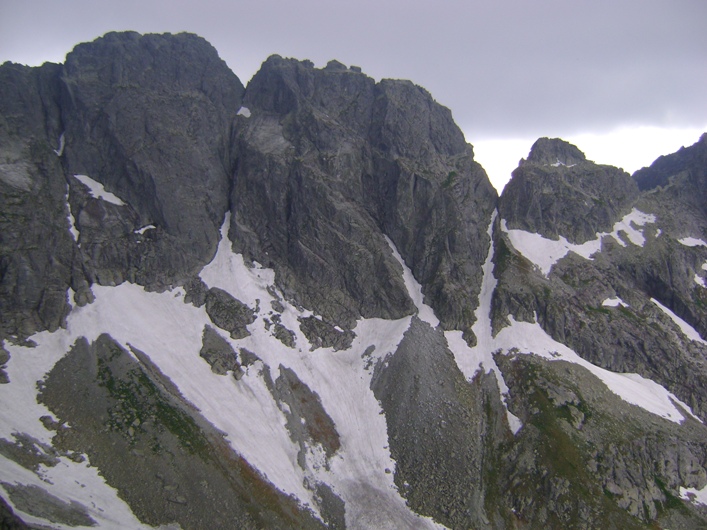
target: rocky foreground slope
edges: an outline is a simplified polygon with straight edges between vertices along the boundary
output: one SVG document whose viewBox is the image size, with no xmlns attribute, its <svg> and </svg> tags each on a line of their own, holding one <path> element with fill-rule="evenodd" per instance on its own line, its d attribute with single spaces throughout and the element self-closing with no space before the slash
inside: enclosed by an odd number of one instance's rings
<svg viewBox="0 0 707 530">
<path fill-rule="evenodd" d="M 193 35 L 110 34 L 72 50 L 63 65 L 0 66 L 0 378 L 0 510 L 4 527 L 209 528 L 704 528 L 707 524 L 707 180 L 707 136 L 631 176 L 619 169 L 589 162 L 578 148 L 557 139 L 538 139 L 499 198 L 448 111 L 410 81 L 375 80 L 336 61 L 318 69 L 310 62 L 271 56 L 245 88 L 208 43 Z"/>
</svg>

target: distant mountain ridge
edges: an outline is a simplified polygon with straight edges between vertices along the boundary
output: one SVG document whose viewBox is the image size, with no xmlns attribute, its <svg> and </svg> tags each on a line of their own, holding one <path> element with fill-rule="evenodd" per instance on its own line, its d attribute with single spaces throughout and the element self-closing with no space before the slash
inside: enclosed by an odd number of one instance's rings
<svg viewBox="0 0 707 530">
<path fill-rule="evenodd" d="M 579 148 L 559 139 L 539 138 L 499 198 L 448 111 L 411 81 L 373 79 L 334 60 L 319 70 L 311 62 L 270 56 L 245 88 L 205 39 L 189 34 L 144 35 L 116 32 L 74 48 L 63 65 L 0 65 L 0 414 L 0 512 L 7 527 L 206 528 L 703 528 L 707 523 L 707 207 L 707 136 L 633 174 L 587 160 Z"/>
</svg>

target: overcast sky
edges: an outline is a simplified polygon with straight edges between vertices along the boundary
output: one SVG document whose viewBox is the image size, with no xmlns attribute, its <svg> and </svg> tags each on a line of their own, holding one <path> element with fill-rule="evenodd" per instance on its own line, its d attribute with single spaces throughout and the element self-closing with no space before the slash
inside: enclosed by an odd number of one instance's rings
<svg viewBox="0 0 707 530">
<path fill-rule="evenodd" d="M 47 61 L 61 62 L 75 44 L 93 39 L 108 31 L 132 29 L 143 33 L 191 31 L 207 38 L 245 84 L 270 54 L 312 60 L 318 67 L 335 58 L 348 65 L 356 65 L 373 78 L 406 78 L 428 89 L 436 100 L 448 107 L 499 189 L 538 136 L 562 137 L 576 144 L 594 161 L 620 166 L 631 172 L 682 146 L 694 143 L 707 126 L 707 0 L 393 0 L 265 0 L 251 1 L 121 0 L 0 0 L 0 59 L 34 65 Z"/>
</svg>

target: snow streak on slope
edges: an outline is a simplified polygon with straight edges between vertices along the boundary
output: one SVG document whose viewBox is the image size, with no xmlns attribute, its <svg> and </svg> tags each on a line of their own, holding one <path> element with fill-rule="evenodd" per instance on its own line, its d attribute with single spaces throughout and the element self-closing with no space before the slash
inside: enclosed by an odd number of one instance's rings
<svg viewBox="0 0 707 530">
<path fill-rule="evenodd" d="M 564 360 L 584 367 L 600 379 L 614 393 L 627 402 L 639 406 L 652 413 L 677 423 L 684 422 L 683 409 L 699 421 L 692 413 L 690 407 L 660 385 L 637 374 L 631 373 L 616 373 L 599 367 L 582 358 L 571 349 L 553 339 L 536 323 L 517 322 L 510 316 L 511 325 L 500 331 L 494 340 L 495 346 L 506 352 L 512 352 L 534 354 L 550 360 Z"/>
<path fill-rule="evenodd" d="M 90 194 L 94 197 L 119 206 L 124 206 L 125 204 L 121 199 L 112 193 L 105 190 L 104 185 L 96 181 L 85 175 L 74 175 L 80 182 L 89 188 Z"/>
<path fill-rule="evenodd" d="M 435 315 L 433 309 L 424 303 L 423 299 L 422 288 L 415 278 L 411 271 L 407 266 L 398 251 L 392 240 L 385 236 L 395 258 L 401 265 L 403 269 L 403 278 L 407 291 L 418 311 L 418 316 L 422 321 L 426 322 L 435 328 L 439 325 L 439 321 Z"/>
<path fill-rule="evenodd" d="M 65 146 L 65 133 L 62 132 L 62 133 L 59 138 L 58 144 L 58 148 L 52 151 L 59 157 L 62 157 Z"/>
<path fill-rule="evenodd" d="M 494 211 L 487 233 L 491 240 L 490 248 L 483 266 L 483 277 L 481 291 L 479 297 L 479 304 L 475 313 L 476 321 L 472 329 L 477 338 L 477 345 L 471 349 L 463 338 L 461 331 L 447 331 L 445 334 L 450 348 L 460 369 L 467 379 L 471 380 L 480 369 L 485 373 L 493 371 L 496 377 L 501 394 L 506 410 L 509 426 L 514 434 L 518 432 L 522 426 L 521 421 L 507 409 L 506 400 L 508 389 L 501 372 L 496 364 L 492 354 L 495 350 L 490 317 L 491 301 L 497 282 L 493 274 L 493 256 L 494 248 L 492 236 L 493 227 L 498 211 Z"/>
<path fill-rule="evenodd" d="M 678 240 L 682 245 L 690 247 L 705 246 L 707 246 L 707 243 L 701 239 L 696 238 L 692 237 L 686 237 L 679 240 Z"/>
<path fill-rule="evenodd" d="M 669 316 L 673 321 L 681 330 L 688 339 L 707 345 L 707 341 L 703 340 L 698 332 L 689 324 L 679 317 L 673 312 L 655 299 L 651 297 L 651 301 L 662 310 L 665 314 Z"/>
<path fill-rule="evenodd" d="M 655 223 L 656 217 L 651 214 L 646 214 L 634 208 L 631 212 L 615 224 L 611 233 L 597 233 L 595 239 L 581 244 L 570 243 L 565 237 L 560 236 L 558 240 L 547 239 L 539 234 L 516 229 L 508 230 L 505 219 L 501 221 L 502 230 L 507 233 L 510 240 L 514 247 L 539 268 L 546 277 L 548 275 L 553 265 L 571 251 L 587 259 L 591 259 L 594 254 L 600 251 L 602 238 L 606 236 L 611 236 L 622 246 L 627 246 L 620 234 L 625 234 L 631 243 L 638 246 L 643 246 L 646 242 L 641 228 L 649 223 Z"/>
<path fill-rule="evenodd" d="M 706 486 L 700 490 L 693 488 L 688 488 L 680 487 L 680 494 L 681 498 L 692 502 L 696 504 L 707 506 L 707 486 Z"/>
<path fill-rule="evenodd" d="M 67 182 L 65 200 L 66 198 L 66 205 L 68 212 L 67 217 L 69 224 L 69 231 L 74 241 L 78 243 L 79 237 L 79 232 L 77 228 L 76 221 L 72 213 L 71 208 L 69 202 L 69 186 Z"/>
</svg>

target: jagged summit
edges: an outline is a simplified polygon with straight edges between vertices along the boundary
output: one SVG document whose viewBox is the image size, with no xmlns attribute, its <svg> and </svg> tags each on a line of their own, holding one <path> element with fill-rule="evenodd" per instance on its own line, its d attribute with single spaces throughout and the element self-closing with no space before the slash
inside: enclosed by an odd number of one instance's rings
<svg viewBox="0 0 707 530">
<path fill-rule="evenodd" d="M 610 231 L 611 227 L 629 211 L 638 194 L 638 187 L 629 174 L 617 168 L 588 161 L 583 153 L 575 146 L 561 139 L 541 138 L 534 143 L 527 160 L 521 160 L 504 190 L 499 202 L 499 211 L 509 228 L 516 228 L 540 234 L 551 239 L 556 239 L 563 236 L 573 243 L 582 243 L 595 238 L 597 233 Z"/>
<path fill-rule="evenodd" d="M 673 154 L 661 156 L 649 166 L 636 171 L 633 176 L 641 190 L 647 190 L 668 185 L 671 178 L 678 176 L 686 177 L 703 192 L 702 197 L 707 190 L 707 171 L 706 167 L 707 155 L 707 133 L 703 133 L 696 143 L 688 147 L 683 147 Z"/>
<path fill-rule="evenodd" d="M 586 161 L 585 154 L 575 146 L 559 138 L 550 138 L 544 137 L 538 139 L 531 148 L 528 158 L 524 160 L 519 164 L 530 163 L 544 165 L 561 166 L 559 165 L 570 166 Z"/>
</svg>

